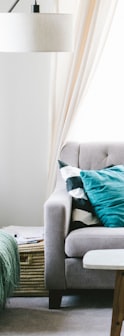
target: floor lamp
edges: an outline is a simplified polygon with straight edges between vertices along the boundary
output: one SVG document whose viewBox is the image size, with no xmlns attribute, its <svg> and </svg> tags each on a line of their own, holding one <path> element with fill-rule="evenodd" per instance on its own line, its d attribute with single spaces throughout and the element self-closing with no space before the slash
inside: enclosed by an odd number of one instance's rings
<svg viewBox="0 0 124 336">
<path fill-rule="evenodd" d="M 72 39 L 73 35 L 72 30 L 72 14 L 46 13 L 40 13 L 40 8 L 36 1 L 32 8 L 32 12 L 28 14 L 26 13 L 11 13 L 17 4 L 21 0 L 16 0 L 15 2 L 8 12 L 9 13 L 0 13 L 0 52 L 55 52 L 59 51 L 62 52 L 72 51 L 73 47 L 73 43 Z"/>
</svg>

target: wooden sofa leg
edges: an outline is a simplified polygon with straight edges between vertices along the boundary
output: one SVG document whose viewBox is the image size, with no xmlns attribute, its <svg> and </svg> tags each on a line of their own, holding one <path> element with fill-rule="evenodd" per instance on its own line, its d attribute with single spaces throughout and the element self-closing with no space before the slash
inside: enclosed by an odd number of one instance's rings
<svg viewBox="0 0 124 336">
<path fill-rule="evenodd" d="M 49 290 L 49 309 L 59 309 L 61 304 L 62 295 L 62 291 L 60 290 Z"/>
</svg>

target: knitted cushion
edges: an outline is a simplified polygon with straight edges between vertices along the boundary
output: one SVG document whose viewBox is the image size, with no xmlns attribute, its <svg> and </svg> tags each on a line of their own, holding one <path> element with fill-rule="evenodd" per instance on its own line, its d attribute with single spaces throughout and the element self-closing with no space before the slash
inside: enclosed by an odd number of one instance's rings
<svg viewBox="0 0 124 336">
<path fill-rule="evenodd" d="M 63 162 L 59 160 L 59 167 L 63 178 L 66 184 L 66 186 L 67 190 L 72 197 L 72 217 L 71 224 L 70 228 L 71 230 L 84 227 L 91 226 L 101 225 L 100 222 L 96 216 L 95 216 L 93 208 L 90 202 L 87 197 L 83 187 L 83 183 L 80 175 L 81 169 L 74 167 Z"/>
</svg>

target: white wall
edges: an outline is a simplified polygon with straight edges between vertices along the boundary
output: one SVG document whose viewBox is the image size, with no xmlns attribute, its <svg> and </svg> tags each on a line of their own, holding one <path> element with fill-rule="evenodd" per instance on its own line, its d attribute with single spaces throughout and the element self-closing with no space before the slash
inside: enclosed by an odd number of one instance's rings
<svg viewBox="0 0 124 336">
<path fill-rule="evenodd" d="M 50 59 L 50 54 L 43 53 L 41 54 L 0 54 L 0 227 L 11 225 L 38 226 L 43 225 L 43 205 L 45 198 L 45 194 L 47 175 L 47 144 L 48 132 L 47 134 L 48 107 Z M 3 7 L 4 2 L 0 0 L 0 11 L 6 11 L 14 1 L 6 1 Z M 26 7 L 30 1 L 25 1 Z M 22 0 L 22 5 L 25 2 Z"/>
</svg>

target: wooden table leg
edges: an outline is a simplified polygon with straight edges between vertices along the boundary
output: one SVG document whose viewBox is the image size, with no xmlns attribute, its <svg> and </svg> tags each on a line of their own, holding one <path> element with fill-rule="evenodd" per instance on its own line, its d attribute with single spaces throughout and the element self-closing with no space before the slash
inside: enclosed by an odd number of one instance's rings
<svg viewBox="0 0 124 336">
<path fill-rule="evenodd" d="M 124 317 L 124 270 L 118 270 L 116 273 L 115 287 L 114 291 L 113 308 L 112 316 L 111 331 L 110 336 L 120 336 L 122 324 Z"/>
</svg>

